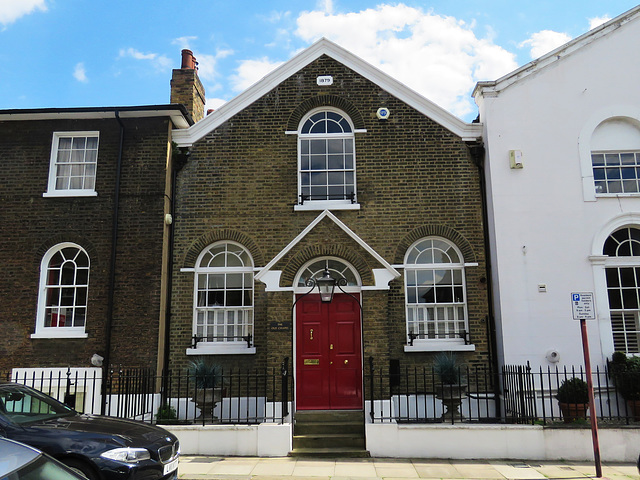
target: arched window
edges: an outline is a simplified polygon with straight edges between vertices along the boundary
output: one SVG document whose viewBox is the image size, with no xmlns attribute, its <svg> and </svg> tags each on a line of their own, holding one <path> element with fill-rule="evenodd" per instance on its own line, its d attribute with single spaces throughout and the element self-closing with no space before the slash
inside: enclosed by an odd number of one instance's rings
<svg viewBox="0 0 640 480">
<path fill-rule="evenodd" d="M 40 289 L 35 337 L 86 337 L 85 331 L 88 297 L 88 288 L 90 264 L 89 257 L 85 250 L 76 244 L 68 243 L 62 243 L 51 248 L 44 256 L 41 265 Z"/>
<path fill-rule="evenodd" d="M 337 280 L 345 279 L 346 283 L 342 288 L 346 289 L 349 287 L 357 287 L 360 283 L 359 277 L 356 271 L 349 265 L 340 260 L 326 257 L 328 258 L 317 259 L 306 265 L 301 271 L 296 283 L 296 287 L 303 289 L 307 286 L 307 281 L 311 279 L 316 279 L 322 276 L 325 268 L 329 270 L 331 276 Z"/>
<path fill-rule="evenodd" d="M 424 341 L 446 341 L 456 343 L 466 343 L 468 331 L 464 263 L 461 255 L 457 248 L 445 239 L 434 237 L 420 239 L 408 249 L 405 258 L 405 287 L 407 334 L 410 343 Z"/>
<path fill-rule="evenodd" d="M 303 205 L 312 202 L 332 202 L 336 204 L 356 204 L 356 194 L 354 131 L 350 120 L 345 114 L 336 110 L 323 109 L 312 111 L 303 119 L 298 133 L 299 151 L 299 204 Z"/>
<path fill-rule="evenodd" d="M 640 353 L 640 323 L 639 319 L 640 311 L 640 229 L 636 227 L 624 227 L 612 233 L 604 243 L 603 254 L 612 258 L 606 262 L 606 279 L 614 347 L 614 351 L 621 351 L 627 353 Z"/>
<path fill-rule="evenodd" d="M 210 246 L 201 253 L 196 263 L 195 276 L 194 320 L 194 335 L 197 339 L 198 348 L 204 347 L 208 344 L 243 344 L 249 346 L 248 338 L 253 337 L 253 261 L 247 250 L 240 245 L 232 242 L 219 242 Z"/>
<path fill-rule="evenodd" d="M 601 123 L 594 131 L 591 140 L 591 156 L 596 195 L 619 194 L 640 194 L 640 126 L 637 121 L 629 118 L 613 118 Z"/>
</svg>

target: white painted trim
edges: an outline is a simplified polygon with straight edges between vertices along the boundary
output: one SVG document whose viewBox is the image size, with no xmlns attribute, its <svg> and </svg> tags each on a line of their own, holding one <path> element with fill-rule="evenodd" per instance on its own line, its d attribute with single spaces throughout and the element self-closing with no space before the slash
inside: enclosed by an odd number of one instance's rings
<svg viewBox="0 0 640 480">
<path fill-rule="evenodd" d="M 385 73 L 343 48 L 323 37 L 306 49 L 278 67 L 239 95 L 223 105 L 202 120 L 187 129 L 172 131 L 172 139 L 181 147 L 190 146 L 241 111 L 258 100 L 291 76 L 321 56 L 325 54 L 366 78 L 397 98 L 465 140 L 475 140 L 482 136 L 482 123 L 466 123 Z"/>
<path fill-rule="evenodd" d="M 209 342 L 207 343 L 199 343 L 198 348 L 190 348 L 186 349 L 186 355 L 190 356 L 197 355 L 227 355 L 250 354 L 256 354 L 256 347 L 247 347 L 247 342 L 227 344 L 222 343 L 219 345 L 213 344 L 216 342 Z"/>
<path fill-rule="evenodd" d="M 298 204 L 294 205 L 294 211 L 306 211 L 341 210 L 360 210 L 360 204 L 341 201 L 311 201 L 307 200 L 303 205 Z"/>
<path fill-rule="evenodd" d="M 55 331 L 65 327 L 41 327 L 37 333 L 31 334 L 30 338 L 35 339 L 43 339 L 82 338 L 88 338 L 88 334 L 84 332 L 84 328 L 69 328 L 68 331 Z"/>
<path fill-rule="evenodd" d="M 569 55 L 579 50 L 600 38 L 610 34 L 625 24 L 637 19 L 640 14 L 640 6 L 636 6 L 630 10 L 557 48 L 546 54 L 513 71 L 494 81 L 478 82 L 471 95 L 477 100 L 477 97 L 493 97 L 498 95 L 502 91 L 514 84 L 519 82 L 547 67 L 561 61 Z"/>
<path fill-rule="evenodd" d="M 395 270 L 388 262 L 349 228 L 328 210 L 324 210 L 297 236 L 282 250 L 259 272 L 253 278 L 262 281 L 262 277 L 266 275 L 277 262 L 282 258 L 326 217 L 330 219 L 372 256 L 395 278 L 399 277 L 400 273 Z"/>
<path fill-rule="evenodd" d="M 59 197 L 57 198 L 80 197 L 95 197 L 99 194 L 94 190 L 63 190 L 65 191 L 43 192 L 42 196 L 46 198 L 54 198 Z"/>
<path fill-rule="evenodd" d="M 417 352 L 430 352 L 453 351 L 475 351 L 475 345 L 473 344 L 466 345 L 463 343 L 454 343 L 450 341 L 442 340 L 414 340 L 414 345 L 404 345 L 404 350 L 406 353 Z"/>
</svg>

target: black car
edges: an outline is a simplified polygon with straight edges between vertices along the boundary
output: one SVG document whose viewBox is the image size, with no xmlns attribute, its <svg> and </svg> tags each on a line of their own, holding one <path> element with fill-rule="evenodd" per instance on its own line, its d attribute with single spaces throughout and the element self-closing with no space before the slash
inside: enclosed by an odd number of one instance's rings
<svg viewBox="0 0 640 480">
<path fill-rule="evenodd" d="M 0 437 L 0 479 L 5 480 L 82 480 L 84 477 L 67 468 L 62 464 L 36 449 L 9 439 Z"/>
<path fill-rule="evenodd" d="M 32 446 L 50 455 L 91 480 L 127 479 L 164 480 L 176 479 L 179 455 L 179 442 L 175 436 L 161 428 L 140 422 L 96 415 L 81 414 L 51 397 L 24 385 L 13 383 L 0 383 L 0 435 Z"/>
</svg>

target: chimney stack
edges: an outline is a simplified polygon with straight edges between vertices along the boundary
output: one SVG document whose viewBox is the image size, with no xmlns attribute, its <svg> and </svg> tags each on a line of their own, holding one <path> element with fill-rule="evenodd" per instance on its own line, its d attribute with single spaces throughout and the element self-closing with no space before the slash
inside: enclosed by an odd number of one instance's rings
<svg viewBox="0 0 640 480">
<path fill-rule="evenodd" d="M 172 70 L 171 89 L 170 103 L 177 103 L 185 105 L 195 123 L 204 117 L 205 93 L 204 88 L 197 75 L 197 62 L 191 50 L 185 49 L 181 51 L 182 57 L 181 68 Z"/>
</svg>

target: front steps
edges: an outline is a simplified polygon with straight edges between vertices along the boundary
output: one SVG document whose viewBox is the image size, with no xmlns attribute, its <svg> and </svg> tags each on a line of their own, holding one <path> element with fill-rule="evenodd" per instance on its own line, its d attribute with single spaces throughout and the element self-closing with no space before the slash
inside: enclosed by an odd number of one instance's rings
<svg viewBox="0 0 640 480">
<path fill-rule="evenodd" d="M 288 456 L 341 457 L 359 458 L 370 456 L 365 444 L 364 412 L 360 410 L 311 410 L 307 411 L 297 411 L 294 416 L 294 426 L 293 449 Z"/>
</svg>

